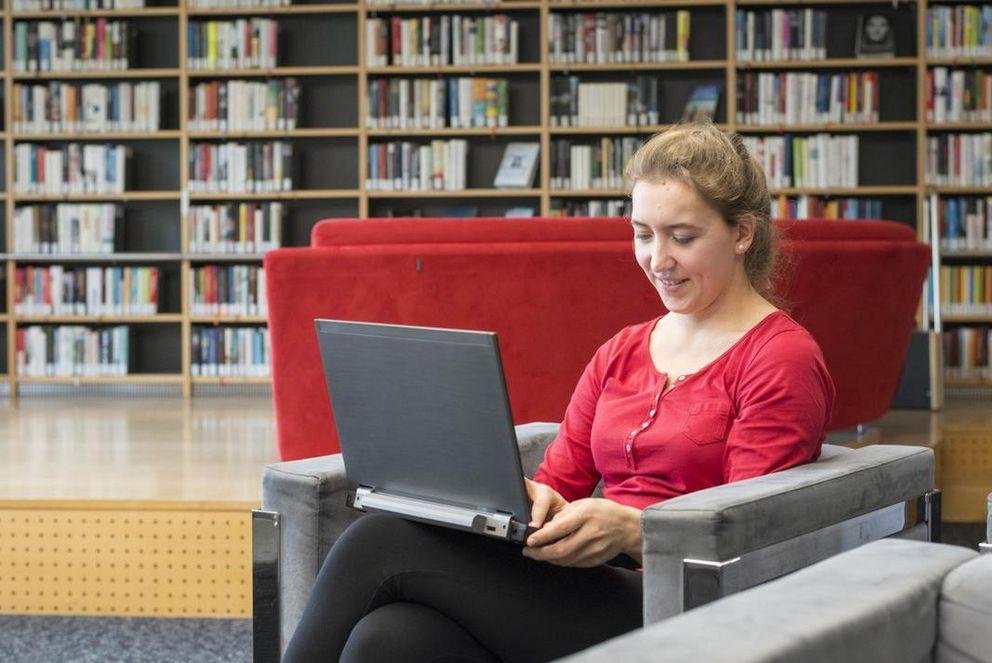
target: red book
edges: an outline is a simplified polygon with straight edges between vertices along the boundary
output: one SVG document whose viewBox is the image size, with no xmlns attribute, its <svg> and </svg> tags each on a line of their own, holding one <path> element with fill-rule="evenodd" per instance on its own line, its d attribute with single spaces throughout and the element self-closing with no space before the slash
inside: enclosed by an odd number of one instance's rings
<svg viewBox="0 0 992 663">
<path fill-rule="evenodd" d="M 395 15 L 391 17 L 391 30 L 392 56 L 389 63 L 394 65 L 399 63 L 402 50 L 402 21 L 401 17 Z"/>
</svg>

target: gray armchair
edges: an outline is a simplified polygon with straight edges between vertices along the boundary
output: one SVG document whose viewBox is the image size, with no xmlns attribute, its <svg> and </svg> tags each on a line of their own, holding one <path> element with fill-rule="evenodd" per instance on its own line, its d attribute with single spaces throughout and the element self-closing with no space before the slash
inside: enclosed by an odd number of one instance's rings
<svg viewBox="0 0 992 663">
<path fill-rule="evenodd" d="M 819 461 L 781 472 L 693 493 L 651 507 L 644 512 L 644 622 L 648 625 L 733 592 L 760 584 L 867 542 L 889 536 L 939 541 L 939 492 L 933 489 L 933 453 L 925 447 L 873 446 L 855 450 L 825 444 Z M 349 487 L 340 454 L 270 465 L 264 470 L 262 507 L 253 517 L 255 661 L 276 661 L 297 625 L 323 558 L 344 528 L 361 514 L 344 506 Z M 524 473 L 531 477 L 557 430 L 557 424 L 535 423 L 516 427 Z"/>
</svg>

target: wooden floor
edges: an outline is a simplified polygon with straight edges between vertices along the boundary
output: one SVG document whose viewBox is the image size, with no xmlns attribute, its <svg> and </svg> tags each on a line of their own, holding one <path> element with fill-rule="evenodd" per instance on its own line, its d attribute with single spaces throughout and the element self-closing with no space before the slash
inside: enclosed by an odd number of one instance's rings
<svg viewBox="0 0 992 663">
<path fill-rule="evenodd" d="M 81 399 L 24 398 L 0 406 L 0 500 L 130 500 L 259 502 L 261 468 L 277 459 L 272 407 L 270 398 L 134 398 L 116 399 L 89 397 Z"/>
</svg>

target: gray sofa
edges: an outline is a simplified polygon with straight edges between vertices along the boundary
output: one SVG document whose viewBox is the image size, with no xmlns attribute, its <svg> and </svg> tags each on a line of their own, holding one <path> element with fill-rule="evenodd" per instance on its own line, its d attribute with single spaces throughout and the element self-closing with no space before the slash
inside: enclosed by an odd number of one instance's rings
<svg viewBox="0 0 992 663">
<path fill-rule="evenodd" d="M 854 450 L 825 444 L 819 461 L 781 472 L 693 493 L 648 508 L 644 513 L 644 622 L 649 625 L 730 593 L 768 581 L 867 542 L 889 536 L 939 541 L 939 492 L 933 490 L 933 451 L 924 447 L 875 446 Z M 324 556 L 345 527 L 360 515 L 344 505 L 348 484 L 340 454 L 271 465 L 264 470 L 262 507 L 253 517 L 255 661 L 276 661 L 295 629 Z M 558 425 L 538 423 L 516 427 L 524 473 L 532 476 Z"/>
<path fill-rule="evenodd" d="M 992 555 L 979 555 L 965 548 L 912 541 L 883 540 L 851 550 L 782 578 L 591 648 L 565 659 L 568 663 L 659 662 L 694 661 L 748 663 L 794 662 L 897 663 L 992 663 Z"/>
</svg>

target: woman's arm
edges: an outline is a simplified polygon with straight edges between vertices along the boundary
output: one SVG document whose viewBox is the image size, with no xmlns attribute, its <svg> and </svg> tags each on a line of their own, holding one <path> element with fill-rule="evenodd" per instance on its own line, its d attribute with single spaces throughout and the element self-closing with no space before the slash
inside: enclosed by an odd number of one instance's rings
<svg viewBox="0 0 992 663">
<path fill-rule="evenodd" d="M 528 538 L 523 554 L 530 558 L 564 566 L 587 567 L 598 566 L 624 552 L 640 563 L 642 557 L 641 510 L 601 498 L 587 498 L 558 505 L 554 517 Z"/>
</svg>

